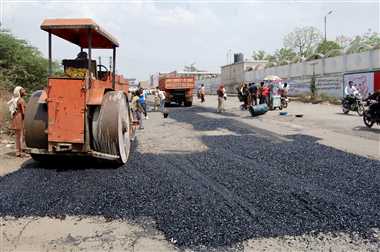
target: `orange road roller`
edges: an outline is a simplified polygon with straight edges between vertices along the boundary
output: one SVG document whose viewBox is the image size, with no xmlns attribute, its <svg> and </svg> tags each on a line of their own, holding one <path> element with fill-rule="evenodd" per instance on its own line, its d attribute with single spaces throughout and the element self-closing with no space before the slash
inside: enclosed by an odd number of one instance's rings
<svg viewBox="0 0 380 252">
<path fill-rule="evenodd" d="M 47 86 L 44 90 L 40 90 L 33 93 L 28 103 L 25 118 L 25 139 L 27 151 L 35 160 L 42 161 L 56 157 L 74 156 L 91 156 L 96 158 L 109 160 L 115 163 L 123 164 L 127 162 L 134 133 L 133 122 L 128 100 L 128 81 L 121 76 L 115 74 L 116 54 L 116 49 L 119 45 L 116 39 L 104 30 L 91 19 L 45 19 L 40 28 L 48 33 L 49 74 Z M 53 76 L 52 71 L 52 34 L 78 46 L 79 55 L 74 59 L 64 59 L 62 63 L 65 75 Z M 92 58 L 93 49 L 112 49 L 112 62 L 108 68 Z"/>
</svg>

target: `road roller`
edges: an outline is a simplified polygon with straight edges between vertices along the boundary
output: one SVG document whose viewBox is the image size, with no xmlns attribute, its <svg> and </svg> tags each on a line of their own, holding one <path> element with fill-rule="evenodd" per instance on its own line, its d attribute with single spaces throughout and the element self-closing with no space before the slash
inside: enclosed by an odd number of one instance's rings
<svg viewBox="0 0 380 252">
<path fill-rule="evenodd" d="M 40 28 L 48 33 L 49 74 L 46 88 L 34 92 L 28 103 L 25 115 L 25 136 L 26 150 L 33 159 L 40 161 L 50 160 L 57 157 L 84 156 L 108 160 L 115 163 L 123 164 L 127 162 L 134 133 L 133 122 L 128 100 L 128 81 L 121 75 L 116 75 L 116 50 L 119 46 L 118 41 L 91 19 L 45 19 Z M 79 47 L 78 51 L 74 54 L 75 58 L 62 60 L 64 75 L 55 76 L 52 72 L 52 34 Z M 108 49 L 113 51 L 108 68 L 95 60 L 92 56 L 93 49 Z"/>
</svg>

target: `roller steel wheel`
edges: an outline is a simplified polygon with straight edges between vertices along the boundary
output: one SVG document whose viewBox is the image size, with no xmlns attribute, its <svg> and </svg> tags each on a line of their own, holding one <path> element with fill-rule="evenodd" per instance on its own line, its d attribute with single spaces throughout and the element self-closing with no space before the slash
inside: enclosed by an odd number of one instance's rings
<svg viewBox="0 0 380 252">
<path fill-rule="evenodd" d="M 47 103 L 37 103 L 43 91 L 39 90 L 32 94 L 26 107 L 25 120 L 24 119 L 25 135 L 25 140 L 27 148 L 31 148 L 48 149 L 48 143 L 47 126 L 48 118 Z"/>
<path fill-rule="evenodd" d="M 94 112 L 92 125 L 93 129 L 93 146 L 96 151 L 112 155 L 118 155 L 119 157 L 118 164 L 124 164 L 127 162 L 131 146 L 131 142 L 130 133 L 131 135 L 130 120 L 129 105 L 127 101 L 127 98 L 123 92 L 119 91 L 110 91 L 104 95 L 102 104 L 99 110 Z"/>
</svg>

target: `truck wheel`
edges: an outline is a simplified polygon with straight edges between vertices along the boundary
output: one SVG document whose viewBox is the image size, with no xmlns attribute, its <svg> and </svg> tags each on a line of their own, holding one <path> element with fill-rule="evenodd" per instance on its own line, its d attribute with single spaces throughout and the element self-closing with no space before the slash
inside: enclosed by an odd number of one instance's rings
<svg viewBox="0 0 380 252">
<path fill-rule="evenodd" d="M 187 107 L 191 107 L 192 106 L 192 102 L 184 102 L 184 106 Z"/>
</svg>

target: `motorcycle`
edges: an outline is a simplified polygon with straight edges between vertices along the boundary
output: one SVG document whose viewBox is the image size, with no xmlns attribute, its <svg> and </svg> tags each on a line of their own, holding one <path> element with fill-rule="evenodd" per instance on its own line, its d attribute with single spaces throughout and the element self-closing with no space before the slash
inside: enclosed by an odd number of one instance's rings
<svg viewBox="0 0 380 252">
<path fill-rule="evenodd" d="M 359 116 L 362 116 L 364 111 L 364 105 L 360 94 L 358 92 L 353 95 L 354 96 L 349 96 L 345 97 L 342 101 L 342 110 L 344 114 L 348 114 L 350 112 L 348 111 L 353 111 L 357 112 Z"/>
<path fill-rule="evenodd" d="M 380 93 L 378 93 L 370 96 L 366 99 L 368 108 L 364 111 L 363 118 L 364 124 L 369 128 L 371 128 L 376 122 L 379 126 L 380 124 Z"/>
<path fill-rule="evenodd" d="M 281 99 L 281 107 L 283 108 L 287 108 L 288 107 L 289 99 L 286 97 L 282 96 Z"/>
</svg>

